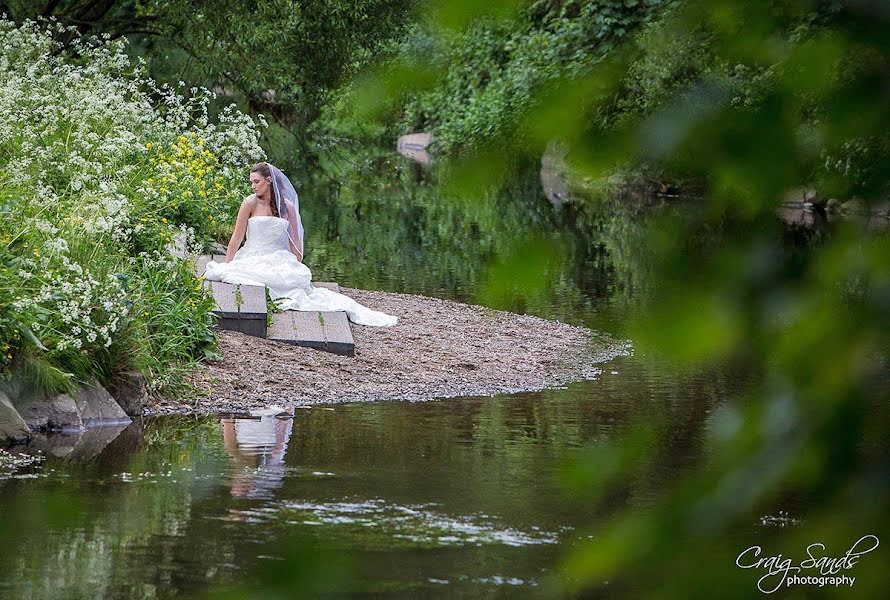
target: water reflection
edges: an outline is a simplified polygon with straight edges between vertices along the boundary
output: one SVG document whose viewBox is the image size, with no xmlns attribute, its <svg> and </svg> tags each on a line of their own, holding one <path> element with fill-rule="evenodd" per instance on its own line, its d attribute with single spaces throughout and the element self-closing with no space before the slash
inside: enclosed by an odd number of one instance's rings
<svg viewBox="0 0 890 600">
<path fill-rule="evenodd" d="M 160 597 L 196 593 L 222 581 L 251 578 L 269 562 L 287 558 L 278 545 L 297 538 L 302 546 L 349 557 L 362 567 L 358 591 L 469 594 L 533 593 L 558 561 L 561 553 L 614 508 L 632 506 L 644 511 L 670 482 L 701 457 L 701 440 L 710 413 L 732 389 L 737 376 L 729 372 L 682 378 L 636 356 L 613 361 L 599 379 L 539 392 L 489 398 L 464 398 L 422 403 L 353 404 L 247 417 L 167 417 L 136 423 L 95 453 L 77 450 L 48 452 L 44 463 L 21 467 L 0 485 L 0 539 L 17 551 L 0 555 L 0 597 Z M 563 466 L 584 455 L 585 448 L 620 436 L 628 423 L 641 414 L 665 424 L 658 459 L 636 470 L 601 513 L 581 497 L 571 498 L 559 476 Z M 56 448 L 78 445 L 69 438 L 53 441 Z"/>
<path fill-rule="evenodd" d="M 250 417 L 237 418 L 233 417 L 220 419 L 225 450 L 232 460 L 232 473 L 229 479 L 229 485 L 232 496 L 240 498 L 256 498 L 269 497 L 272 491 L 280 487 L 287 472 L 285 457 L 288 445 L 293 429 L 293 407 L 286 410 L 274 410 L 257 413 Z"/>
<path fill-rule="evenodd" d="M 541 187 L 540 172 L 533 168 L 501 189 L 469 196 L 457 186 L 441 185 L 439 171 L 398 156 L 381 163 L 376 156 L 363 162 L 374 167 L 346 175 L 348 186 L 316 181 L 306 190 L 305 218 L 308 258 L 316 278 L 337 281 L 350 287 L 422 294 L 459 300 L 585 325 L 618 334 L 638 294 L 650 286 L 651 244 L 647 244 L 645 220 L 640 217 L 642 201 L 630 202 L 622 198 L 589 198 L 557 207 L 549 203 Z M 529 239 L 559 252 L 560 259 L 549 265 L 541 289 L 530 290 L 521 285 L 494 300 L 485 297 L 491 266 L 516 259 L 517 245 Z"/>
<path fill-rule="evenodd" d="M 130 424 L 89 428 L 85 430 L 51 434 L 35 433 L 27 444 L 12 447 L 12 451 L 17 453 L 38 454 L 50 457 L 61 458 L 75 462 L 84 462 L 93 460 L 101 454 L 103 450 L 124 432 Z"/>
</svg>

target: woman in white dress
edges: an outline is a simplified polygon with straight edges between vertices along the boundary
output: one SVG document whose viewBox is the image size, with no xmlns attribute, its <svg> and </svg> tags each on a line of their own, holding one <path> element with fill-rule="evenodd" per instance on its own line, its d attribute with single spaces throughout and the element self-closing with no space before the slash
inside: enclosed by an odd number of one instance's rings
<svg viewBox="0 0 890 600">
<path fill-rule="evenodd" d="M 352 322 L 362 325 L 379 326 L 394 326 L 397 322 L 397 317 L 369 309 L 350 298 L 327 289 L 314 287 L 311 283 L 311 271 L 302 263 L 304 234 L 299 214 L 298 196 L 290 182 L 279 169 L 267 163 L 259 163 L 250 170 L 250 182 L 254 193 L 244 199 L 238 213 L 224 263 L 209 263 L 204 274 L 205 279 L 243 285 L 266 285 L 271 296 L 283 310 L 317 311 L 345 311 Z M 243 247 L 239 248 L 246 232 L 247 238 Z"/>
</svg>

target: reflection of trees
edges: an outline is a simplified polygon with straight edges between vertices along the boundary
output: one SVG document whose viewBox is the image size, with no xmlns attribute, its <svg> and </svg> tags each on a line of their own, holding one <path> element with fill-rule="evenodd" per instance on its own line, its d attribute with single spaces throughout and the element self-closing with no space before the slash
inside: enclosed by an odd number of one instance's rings
<svg viewBox="0 0 890 600">
<path fill-rule="evenodd" d="M 599 381 L 575 383 L 566 389 L 491 398 L 471 398 L 425 403 L 385 403 L 299 411 L 293 420 L 269 419 L 270 427 L 238 436 L 232 420 L 207 418 L 149 422 L 142 437 L 122 441 L 88 465 L 71 467 L 68 479 L 28 482 L 28 496 L 39 499 L 37 510 L 16 502 L 16 489 L 0 490 L 0 507 L 6 523 L 8 515 L 28 517 L 8 539 L 17 539 L 17 552 L 0 557 L 0 576 L 25 596 L 168 595 L 172 590 L 187 591 L 225 577 L 227 565 L 253 568 L 258 550 L 254 536 L 272 545 L 281 534 L 276 526 L 235 521 L 229 509 L 255 506 L 222 484 L 236 462 L 232 485 L 245 496 L 270 490 L 262 486 L 270 481 L 280 499 L 319 503 L 378 499 L 402 507 L 436 503 L 434 513 L 457 516 L 486 515 L 507 527 L 529 530 L 534 525 L 550 532 L 606 518 L 607 510 L 629 505 L 647 508 L 678 473 L 700 462 L 707 414 L 731 389 L 735 374 L 720 372 L 678 378 L 658 364 L 631 357 L 612 364 L 621 376 L 603 375 Z M 654 443 L 659 450 L 627 473 L 608 505 L 591 508 L 587 496 L 570 502 L 558 477 L 560 465 L 584 458 L 588 444 L 598 447 L 623 437 L 628 423 L 641 415 L 661 425 Z M 531 574 L 556 561 L 557 547 L 514 549 L 489 547 L 451 552 L 446 563 L 429 563 L 429 557 L 410 544 L 368 558 L 378 562 L 380 578 L 414 581 L 417 571 Z M 71 520 L 48 530 L 39 504 L 61 493 L 77 507 Z M 285 446 L 292 472 L 333 471 L 335 478 L 282 477 Z M 133 474 L 134 483 L 94 483 L 124 469 Z M 359 554 L 367 541 L 360 531 L 345 549 Z M 309 532 L 323 542 L 330 531 L 316 527 Z M 24 564 L 34 570 L 23 576 Z"/>
<path fill-rule="evenodd" d="M 587 319 L 604 299 L 613 307 L 625 306 L 629 297 L 648 287 L 644 223 L 637 211 L 616 199 L 582 198 L 579 204 L 556 209 L 544 199 L 536 169 L 532 168 L 502 188 L 467 195 L 447 185 L 445 174 L 432 170 L 427 181 L 418 181 L 400 164 L 402 159 L 394 158 L 361 170 L 336 171 L 340 185 L 317 185 L 304 196 L 302 208 L 308 231 L 307 260 L 316 280 L 337 279 L 345 285 L 423 293 L 475 302 L 490 275 L 490 266 L 504 260 L 518 260 L 520 268 L 526 256 L 514 256 L 522 242 L 540 240 L 530 244 L 528 260 L 535 260 L 537 253 L 556 249 L 557 262 L 548 267 L 547 280 L 542 290 L 534 293 L 520 287 L 498 296 L 495 307 L 577 322 Z M 355 155 L 352 162 L 362 165 L 362 156 Z"/>
<path fill-rule="evenodd" d="M 126 439 L 115 447 L 116 440 L 92 463 L 65 466 L 65 479 L 50 478 L 28 482 L 21 495 L 18 489 L 4 489 L 0 497 L 0 514 L 14 529 L 3 531 L 4 548 L 15 547 L 15 552 L 4 552 L 0 562 L 0 580 L 12 583 L 12 597 L 77 598 L 108 596 L 147 597 L 162 596 L 183 566 L 199 561 L 201 567 L 190 576 L 201 579 L 208 565 L 230 564 L 234 555 L 233 540 L 227 540 L 223 532 L 202 526 L 201 535 L 184 535 L 197 515 L 206 516 L 218 503 L 218 481 L 226 465 L 214 419 L 182 419 L 172 426 L 169 419 L 162 428 L 150 420 L 146 426 L 141 446 Z M 132 482 L 116 481 L 110 477 L 124 467 L 132 476 Z M 95 478 L 108 478 L 105 484 L 95 488 Z M 53 469 L 56 463 L 49 459 L 44 469 Z"/>
<path fill-rule="evenodd" d="M 662 449 L 658 458 L 634 471 L 623 493 L 624 501 L 644 506 L 680 470 L 695 463 L 698 458 L 706 414 L 726 392 L 728 374 L 715 373 L 683 379 L 668 377 L 659 366 L 636 360 L 620 366 L 621 377 L 604 375 L 600 381 L 582 382 L 561 390 L 482 399 L 469 398 L 419 404 L 393 403 L 338 408 L 336 413 L 316 409 L 300 415 L 291 444 L 292 452 L 306 468 L 366 474 L 361 486 L 396 502 L 437 502 L 448 512 L 467 513 L 483 512 L 515 522 L 554 527 L 576 523 L 583 508 L 567 502 L 557 478 L 558 465 L 582 455 L 586 443 L 603 444 L 619 437 L 627 423 L 640 414 L 663 417 L 664 427 L 656 440 Z M 356 492 L 353 484 L 335 480 L 326 482 L 325 494 L 335 497 Z"/>
</svg>

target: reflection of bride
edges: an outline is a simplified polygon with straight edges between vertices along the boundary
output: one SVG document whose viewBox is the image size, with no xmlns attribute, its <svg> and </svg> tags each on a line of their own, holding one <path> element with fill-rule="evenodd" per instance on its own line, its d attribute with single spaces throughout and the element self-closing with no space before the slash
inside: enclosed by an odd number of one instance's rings
<svg viewBox="0 0 890 600">
<path fill-rule="evenodd" d="M 274 489 L 280 487 L 287 470 L 284 461 L 288 442 L 292 432 L 293 422 L 292 413 L 285 418 L 279 418 L 271 414 L 262 414 L 259 419 L 243 418 L 224 418 L 220 420 L 223 427 L 224 448 L 233 461 L 233 472 L 230 483 L 232 496 L 252 498 L 265 496 Z"/>
<path fill-rule="evenodd" d="M 299 214 L 298 198 L 290 182 L 279 169 L 267 163 L 257 163 L 250 172 L 250 180 L 254 193 L 242 202 L 228 247 L 225 263 L 208 263 L 205 274 L 205 279 L 245 285 L 266 285 L 271 296 L 283 310 L 316 311 L 345 311 L 352 322 L 362 325 L 379 326 L 394 326 L 397 322 L 397 317 L 366 308 L 351 298 L 324 288 L 317 288 L 311 285 L 311 271 L 301 262 L 303 257 L 303 230 Z M 247 238 L 244 247 L 238 250 L 246 232 Z"/>
</svg>

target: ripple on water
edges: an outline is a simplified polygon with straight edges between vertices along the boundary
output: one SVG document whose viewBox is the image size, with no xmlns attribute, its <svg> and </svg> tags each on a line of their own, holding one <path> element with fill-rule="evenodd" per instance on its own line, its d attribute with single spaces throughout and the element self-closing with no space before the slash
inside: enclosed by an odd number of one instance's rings
<svg viewBox="0 0 890 600">
<path fill-rule="evenodd" d="M 47 474 L 37 469 L 45 460 L 43 456 L 39 454 L 29 454 L 22 452 L 16 453 L 12 453 L 0 448 L 0 480 L 9 479 L 34 479 L 42 477 Z M 29 472 L 18 472 L 24 469 L 29 469 Z"/>
<path fill-rule="evenodd" d="M 538 527 L 526 532 L 499 524 L 497 518 L 482 514 L 452 516 L 436 510 L 434 504 L 408 506 L 389 503 L 380 499 L 323 503 L 291 501 L 250 509 L 232 510 L 226 519 L 254 523 L 270 523 L 325 528 L 325 540 L 340 541 L 359 546 L 398 545 L 413 547 L 442 547 L 476 545 L 503 545 L 515 547 L 559 543 L 561 534 L 571 528 L 564 528 L 558 532 L 541 531 Z"/>
</svg>

